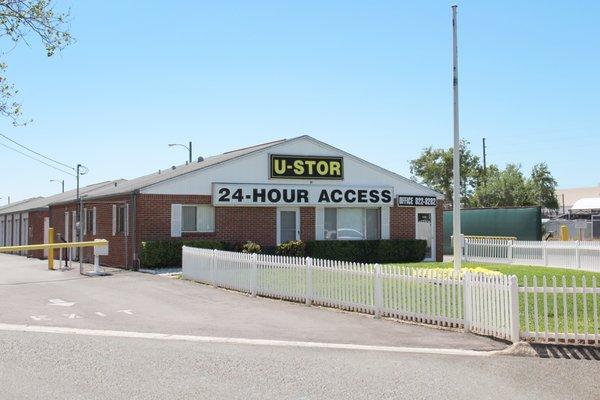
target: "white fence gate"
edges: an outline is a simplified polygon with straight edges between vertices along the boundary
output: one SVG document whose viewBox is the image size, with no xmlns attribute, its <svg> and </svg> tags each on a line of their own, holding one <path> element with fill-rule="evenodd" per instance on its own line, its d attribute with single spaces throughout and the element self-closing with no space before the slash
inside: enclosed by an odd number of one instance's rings
<svg viewBox="0 0 600 400">
<path fill-rule="evenodd" d="M 466 273 L 459 277 L 448 269 L 434 270 L 397 267 L 304 258 L 249 254 L 183 247 L 183 277 L 197 281 L 252 294 L 332 307 L 394 318 L 446 327 L 465 328 L 477 333 L 514 341 L 519 340 L 518 288 L 515 277 L 478 275 Z"/>
<path fill-rule="evenodd" d="M 600 272 L 600 241 L 523 241 L 506 239 L 484 238 L 475 238 L 465 237 L 464 257 L 466 261 L 534 265 L 579 269 L 594 272 Z"/>
</svg>

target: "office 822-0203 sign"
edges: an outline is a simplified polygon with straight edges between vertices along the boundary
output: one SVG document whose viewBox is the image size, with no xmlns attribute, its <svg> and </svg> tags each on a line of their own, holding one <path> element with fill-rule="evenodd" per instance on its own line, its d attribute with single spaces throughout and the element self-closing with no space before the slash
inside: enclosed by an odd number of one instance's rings
<svg viewBox="0 0 600 400">
<path fill-rule="evenodd" d="M 343 180 L 343 158 L 331 156 L 310 156 L 288 155 L 282 155 L 270 154 L 270 178 L 291 179 L 318 179 Z"/>
</svg>

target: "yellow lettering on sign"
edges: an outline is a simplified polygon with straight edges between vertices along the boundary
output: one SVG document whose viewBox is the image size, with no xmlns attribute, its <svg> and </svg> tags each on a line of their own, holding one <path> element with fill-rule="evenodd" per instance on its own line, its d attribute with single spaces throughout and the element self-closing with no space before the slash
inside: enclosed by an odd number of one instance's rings
<svg viewBox="0 0 600 400">
<path fill-rule="evenodd" d="M 303 175 L 305 170 L 304 168 L 303 161 L 301 160 L 295 160 L 294 163 L 294 173 L 297 175 Z"/>
<path fill-rule="evenodd" d="M 331 161 L 329 167 L 329 171 L 330 175 L 335 176 L 341 176 L 341 163 L 338 161 Z"/>
<path fill-rule="evenodd" d="M 308 174 L 311 175 L 313 174 L 313 169 L 316 163 L 316 161 L 314 160 L 305 160 L 304 162 L 308 170 Z"/>
<path fill-rule="evenodd" d="M 329 168 L 328 163 L 325 161 L 318 161 L 316 165 L 316 169 L 318 174 L 322 176 L 323 176 L 327 175 Z"/>
<path fill-rule="evenodd" d="M 274 169 L 275 173 L 279 174 L 283 174 L 285 172 L 286 168 L 286 164 L 285 160 L 275 159 L 274 160 Z"/>
</svg>

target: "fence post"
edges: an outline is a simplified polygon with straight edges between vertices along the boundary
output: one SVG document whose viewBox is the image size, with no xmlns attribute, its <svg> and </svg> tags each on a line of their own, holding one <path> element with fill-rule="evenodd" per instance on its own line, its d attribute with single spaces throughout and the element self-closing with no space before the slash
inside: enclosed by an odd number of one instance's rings
<svg viewBox="0 0 600 400">
<path fill-rule="evenodd" d="M 380 264 L 375 264 L 374 269 L 374 294 L 373 292 L 374 300 L 374 317 L 377 319 L 381 318 L 383 302 L 382 283 L 381 267 Z"/>
<path fill-rule="evenodd" d="M 313 297 L 313 289 L 312 285 L 313 281 L 312 277 L 313 261 L 311 257 L 306 257 L 306 286 L 305 303 L 307 306 L 311 306 Z"/>
<path fill-rule="evenodd" d="M 543 257 L 544 266 L 547 266 L 548 264 L 547 244 L 547 242 L 546 241 L 542 241 L 542 245 Z"/>
<path fill-rule="evenodd" d="M 469 272 L 465 272 L 463 278 L 463 286 L 464 308 L 464 328 L 465 332 L 469 332 L 471 329 L 472 312 L 471 293 L 471 275 Z"/>
<path fill-rule="evenodd" d="M 511 238 L 508 243 L 507 253 L 507 257 L 510 264 L 514 263 L 513 262 L 513 241 Z"/>
<path fill-rule="evenodd" d="M 519 302 L 519 294 L 517 277 L 513 274 L 509 279 L 509 286 L 510 308 L 510 330 L 510 338 L 513 343 L 519 342 L 520 337 L 520 325 Z"/>
<path fill-rule="evenodd" d="M 215 265 L 216 259 L 216 254 L 217 250 L 215 249 L 214 248 L 211 255 L 210 266 L 211 282 L 213 287 L 217 288 L 216 277 Z"/>
<path fill-rule="evenodd" d="M 579 270 L 581 268 L 580 255 L 580 242 L 578 239 L 576 242 L 575 254 L 576 262 L 576 266 Z"/>
<path fill-rule="evenodd" d="M 49 247 L 48 252 L 48 260 L 47 258 L 48 265 L 48 269 L 50 270 L 54 270 L 54 249 Z M 53 244 L 54 242 L 54 228 L 48 228 L 48 244 Z M 60 259 L 60 255 L 61 251 L 60 248 L 58 252 L 59 256 L 59 261 Z"/>
<path fill-rule="evenodd" d="M 257 296 L 258 278 L 258 268 L 257 255 L 256 253 L 252 253 L 251 257 L 252 267 L 252 286 L 251 293 L 252 297 L 256 297 Z"/>
</svg>

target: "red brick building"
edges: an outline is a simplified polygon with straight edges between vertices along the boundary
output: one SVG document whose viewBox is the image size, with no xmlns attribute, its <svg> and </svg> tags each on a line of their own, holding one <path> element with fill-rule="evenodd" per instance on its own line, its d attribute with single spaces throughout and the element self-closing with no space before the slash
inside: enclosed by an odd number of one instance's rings
<svg viewBox="0 0 600 400">
<path fill-rule="evenodd" d="M 47 230 L 50 225 L 49 211 L 51 203 L 58 202 L 76 202 L 77 196 L 76 190 L 72 190 L 48 197 L 36 197 L 11 204 L 0 208 L 0 246 L 12 246 L 32 244 L 48 243 Z M 104 182 L 80 188 L 80 194 L 84 196 L 107 185 L 115 184 L 113 182 Z M 48 255 L 46 251 L 28 251 L 20 254 L 38 258 L 44 258 Z M 71 241 L 74 236 L 74 230 L 65 235 L 66 240 Z"/>
<path fill-rule="evenodd" d="M 109 255 L 101 259 L 104 265 L 138 268 L 141 245 L 143 241 L 194 238 L 215 239 L 230 242 L 254 241 L 264 246 L 273 246 L 291 239 L 314 240 L 423 238 L 428 241 L 428 259 L 442 261 L 442 195 L 412 181 L 308 136 L 303 136 L 236 150 L 131 180 L 116 181 L 90 191 L 83 198 L 82 228 L 84 241 L 102 238 L 109 240 Z M 73 199 L 55 200 L 49 203 L 48 215 L 50 226 L 70 240 L 74 234 L 77 202 Z M 85 249 L 84 260 L 91 260 L 91 249 Z"/>
</svg>

